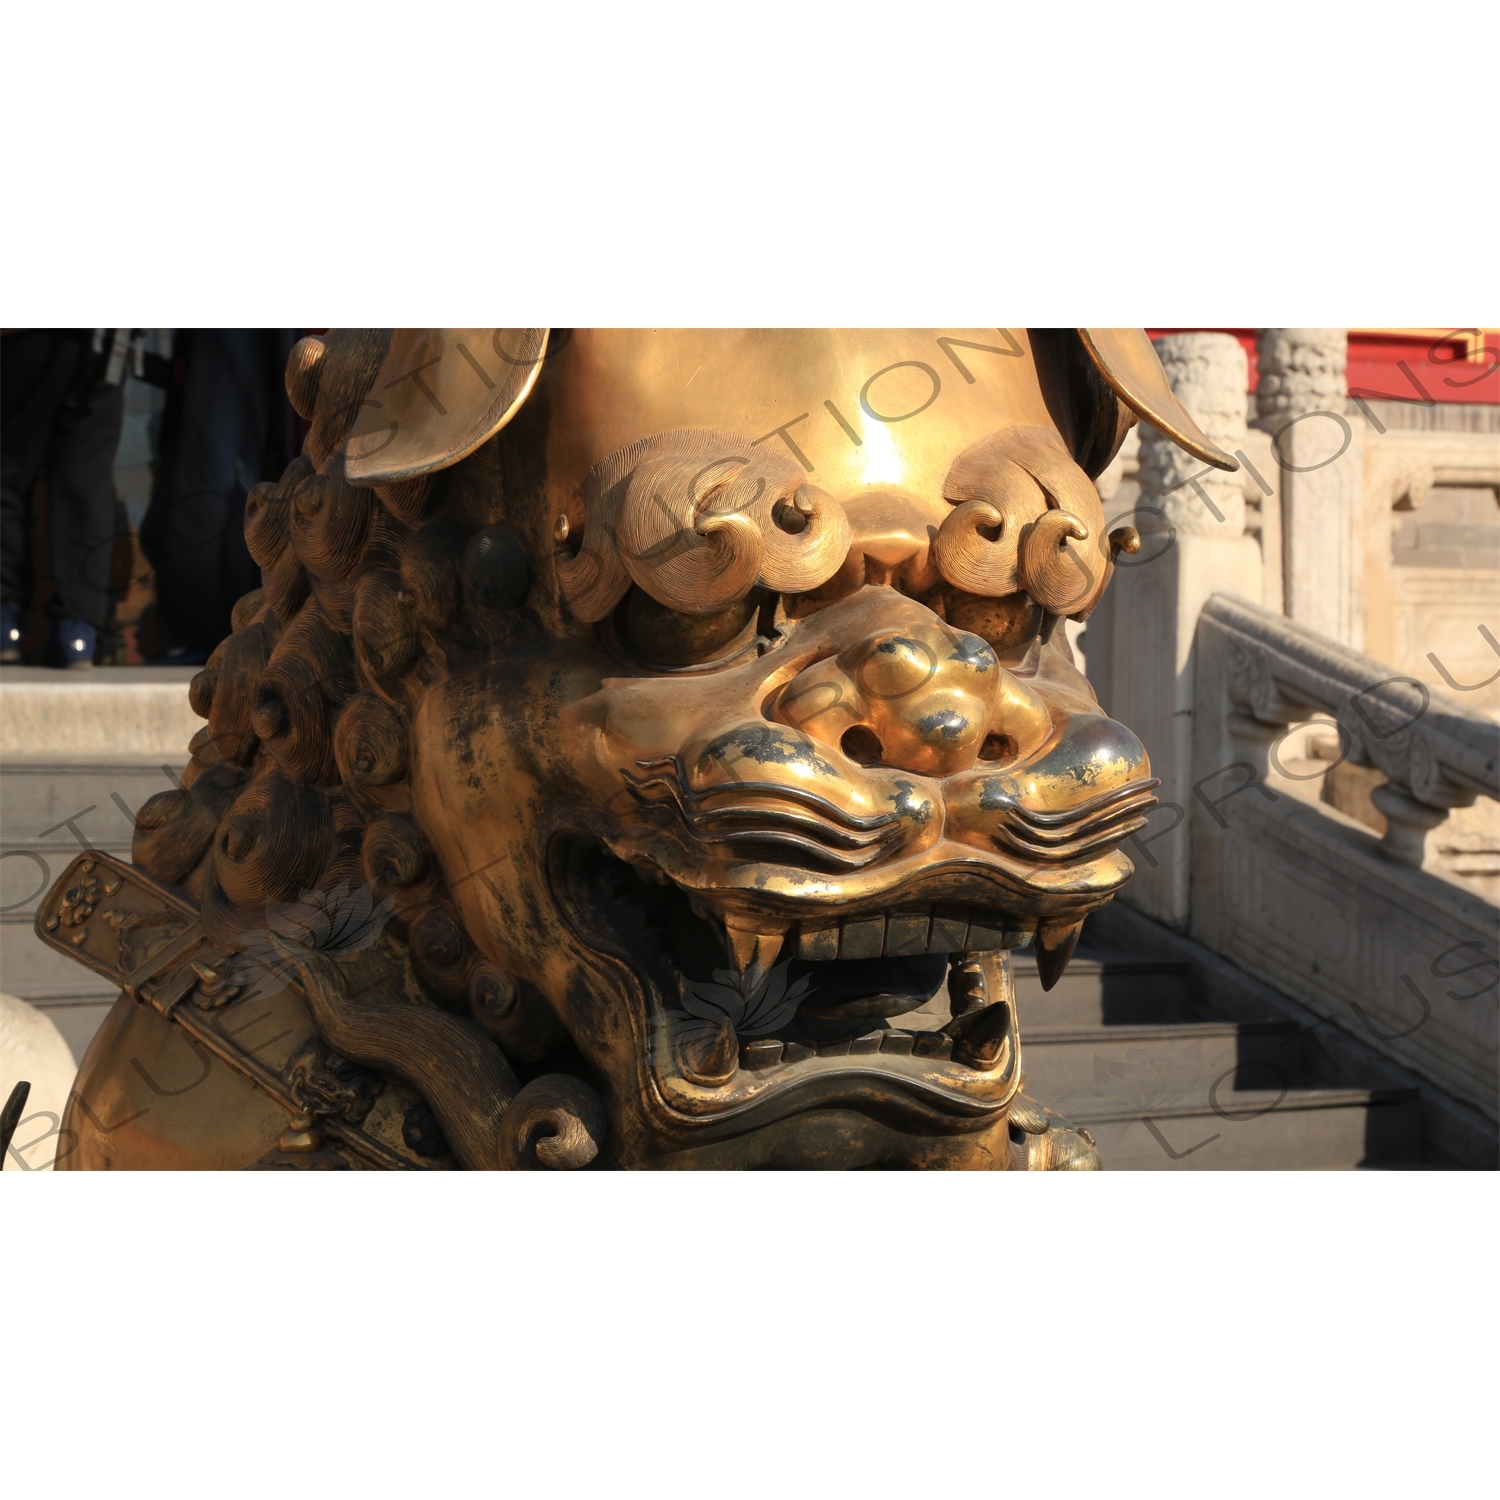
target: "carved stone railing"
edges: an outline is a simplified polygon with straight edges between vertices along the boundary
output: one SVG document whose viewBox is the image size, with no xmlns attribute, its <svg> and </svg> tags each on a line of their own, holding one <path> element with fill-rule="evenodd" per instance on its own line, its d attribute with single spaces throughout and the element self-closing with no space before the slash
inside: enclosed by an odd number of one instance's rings
<svg viewBox="0 0 1500 1500">
<path fill-rule="evenodd" d="M 1500 794 L 1500 725 L 1357 653 L 1239 598 L 1218 594 L 1202 610 L 1196 633 L 1192 792 L 1183 811 L 1191 837 L 1191 934 L 1197 939 L 1495 1121 L 1500 1114 L 1500 1027 L 1496 907 L 1424 858 L 1424 836 L 1454 808 Z M 1332 718 L 1344 757 L 1382 771 L 1389 780 L 1373 794 L 1389 825 L 1386 837 L 1292 789 L 1308 776 L 1287 744 L 1292 728 L 1317 714 Z"/>
<path fill-rule="evenodd" d="M 1500 492 L 1500 439 L 1493 433 L 1408 430 L 1389 431 L 1367 439 L 1365 454 L 1365 483 L 1377 509 L 1389 512 L 1400 501 L 1412 509 L 1421 509 L 1434 487 L 1447 486 L 1489 488 Z"/>
<path fill-rule="evenodd" d="M 1221 629 L 1228 646 L 1229 696 L 1235 706 L 1275 732 L 1322 712 L 1335 720 L 1344 759 L 1383 771 L 1389 783 L 1372 794 L 1390 826 L 1379 847 L 1387 859 L 1416 868 L 1424 864 L 1425 834 L 1443 821 L 1452 808 L 1472 805 L 1478 795 L 1500 796 L 1500 726 L 1377 662 L 1244 601 L 1217 595 L 1205 608 L 1202 619 Z"/>
</svg>

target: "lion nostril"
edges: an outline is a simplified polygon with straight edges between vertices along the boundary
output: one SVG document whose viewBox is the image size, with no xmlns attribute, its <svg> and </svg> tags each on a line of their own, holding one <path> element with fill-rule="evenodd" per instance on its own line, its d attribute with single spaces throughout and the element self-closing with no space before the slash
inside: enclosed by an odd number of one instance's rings
<svg viewBox="0 0 1500 1500">
<path fill-rule="evenodd" d="M 879 739 L 872 730 L 864 726 L 857 726 L 845 732 L 840 741 L 840 749 L 845 756 L 863 765 L 881 764 L 883 757 L 883 748 Z"/>
<path fill-rule="evenodd" d="M 1010 736 L 997 733 L 991 733 L 986 736 L 979 753 L 979 759 L 989 761 L 1004 760 L 1014 758 L 1018 752 L 1017 742 Z"/>
</svg>

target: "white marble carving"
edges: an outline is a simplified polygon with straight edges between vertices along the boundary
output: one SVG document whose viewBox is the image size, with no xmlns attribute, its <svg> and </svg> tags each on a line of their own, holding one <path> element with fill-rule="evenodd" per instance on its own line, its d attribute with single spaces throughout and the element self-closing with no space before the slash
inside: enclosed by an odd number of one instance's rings
<svg viewBox="0 0 1500 1500">
<path fill-rule="evenodd" d="M 1257 425 L 1270 433 L 1281 476 L 1284 608 L 1289 617 L 1332 639 L 1359 650 L 1363 647 L 1365 550 L 1363 537 L 1364 419 L 1347 417 L 1347 332 L 1340 329 L 1264 329 L 1258 343 Z"/>
<path fill-rule="evenodd" d="M 1496 989 L 1497 908 L 1424 855 L 1424 838 L 1452 807 L 1499 794 L 1500 725 L 1392 675 L 1389 669 L 1241 600 L 1219 597 L 1208 602 L 1198 623 L 1191 821 L 1193 937 L 1494 1120 L 1499 1116 Z M 1286 727 L 1306 720 L 1315 709 L 1334 716 L 1348 758 L 1384 770 L 1390 783 L 1377 789 L 1390 826 L 1384 838 L 1334 808 L 1288 794 L 1269 773 Z"/>
<path fill-rule="evenodd" d="M 1238 593 L 1259 603 L 1262 587 L 1262 558 L 1258 540 L 1245 534 L 1244 476 L 1216 470 L 1182 452 L 1142 423 L 1138 475 L 1141 493 L 1133 506 L 1106 505 L 1110 525 L 1134 524 L 1144 537 L 1140 554 L 1121 558 L 1110 589 L 1088 624 L 1088 670 L 1106 710 L 1141 736 L 1162 785 L 1148 835 L 1160 833 L 1185 806 L 1190 794 L 1194 683 L 1191 656 L 1198 613 L 1214 592 Z M 1239 342 L 1228 334 L 1196 333 L 1160 338 L 1156 346 L 1178 397 L 1211 438 L 1231 453 L 1244 444 L 1247 362 Z M 1131 904 L 1181 931 L 1189 915 L 1189 848 L 1187 838 L 1167 837 L 1131 852 L 1137 867 L 1127 895 Z"/>
</svg>

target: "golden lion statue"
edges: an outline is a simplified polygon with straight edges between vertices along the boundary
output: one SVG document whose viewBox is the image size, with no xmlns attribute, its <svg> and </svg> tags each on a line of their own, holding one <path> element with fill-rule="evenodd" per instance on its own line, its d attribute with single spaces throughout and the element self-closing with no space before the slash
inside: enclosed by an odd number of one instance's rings
<svg viewBox="0 0 1500 1500">
<path fill-rule="evenodd" d="M 1144 333 L 1118 330 L 656 331 L 513 330 L 336 331 L 293 350 L 287 391 L 310 427 L 302 457 L 247 502 L 246 537 L 264 578 L 190 692 L 205 724 L 181 784 L 140 808 L 131 864 L 83 854 L 42 904 L 41 937 L 120 983 L 123 992 L 84 1061 L 59 1140 L 61 1168 L 1096 1167 L 1092 1142 L 1025 1096 L 1008 950 L 1033 945 L 1044 984 L 1061 974 L 1086 915 L 1110 899 L 1132 871 L 1117 845 L 1141 825 L 1155 785 L 1140 742 L 1100 712 L 1058 622 L 1088 617 L 1134 532 L 1107 529 L 1094 482 L 1140 415 L 1209 463 L 1233 469 L 1176 403 Z"/>
</svg>

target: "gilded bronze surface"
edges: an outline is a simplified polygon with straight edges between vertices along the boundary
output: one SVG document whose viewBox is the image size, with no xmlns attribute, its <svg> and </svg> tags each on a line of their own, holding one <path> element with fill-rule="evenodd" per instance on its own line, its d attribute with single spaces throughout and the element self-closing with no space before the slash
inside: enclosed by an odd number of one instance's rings
<svg viewBox="0 0 1500 1500">
<path fill-rule="evenodd" d="M 1087 618 L 1133 534 L 1108 535 L 1094 484 L 1139 411 L 1209 461 L 1224 463 L 1173 399 L 1143 333 L 1126 330 L 375 330 L 303 340 L 288 363 L 288 393 L 311 426 L 303 455 L 247 503 L 247 540 L 265 585 L 236 606 L 235 629 L 191 687 L 203 728 L 183 784 L 140 809 L 130 867 L 95 853 L 75 862 L 38 914 L 42 938 L 121 983 L 123 996 L 83 1062 L 58 1166 L 327 1168 L 836 1167 L 1088 1168 L 1099 1164 L 1089 1139 L 1026 1098 L 1009 952 L 1031 944 L 1048 986 L 1061 974 L 1085 920 L 1132 872 L 1118 844 L 1142 824 L 1155 784 L 1139 741 L 1100 713 L 1060 621 Z"/>
</svg>

